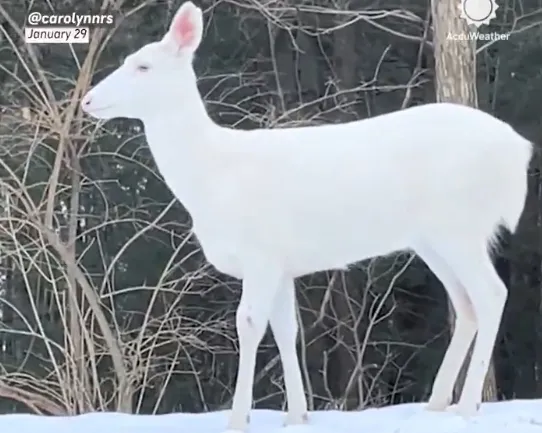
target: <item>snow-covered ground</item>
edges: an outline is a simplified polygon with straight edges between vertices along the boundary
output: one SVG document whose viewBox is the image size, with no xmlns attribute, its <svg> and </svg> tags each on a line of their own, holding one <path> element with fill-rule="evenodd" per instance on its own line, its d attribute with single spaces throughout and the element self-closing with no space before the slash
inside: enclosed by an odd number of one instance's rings
<svg viewBox="0 0 542 433">
<path fill-rule="evenodd" d="M 377 409 L 370 409 L 358 412 L 318 411 L 310 414 L 310 422 L 307 426 L 282 427 L 284 413 L 268 410 L 252 410 L 249 433 L 457 433 L 542 433 L 542 399 L 540 400 L 520 400 L 483 404 L 479 415 L 467 421 L 450 413 L 434 413 L 423 411 L 424 404 L 405 404 Z M 45 417 L 33 415 L 0 415 L 0 433 L 212 433 L 221 433 L 225 431 L 228 411 L 199 414 L 137 415 L 130 415 L 115 413 L 94 413 L 71 417 Z"/>
</svg>

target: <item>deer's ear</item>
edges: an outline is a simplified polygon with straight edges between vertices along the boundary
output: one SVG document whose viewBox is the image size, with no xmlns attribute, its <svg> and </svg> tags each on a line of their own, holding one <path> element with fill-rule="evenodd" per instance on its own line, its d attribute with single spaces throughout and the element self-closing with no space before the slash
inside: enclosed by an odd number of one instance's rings
<svg viewBox="0 0 542 433">
<path fill-rule="evenodd" d="M 179 9 L 176 13 L 172 21 L 168 32 L 164 38 L 174 45 L 177 50 L 193 53 L 198 47 L 202 39 L 203 27 L 203 18 L 201 9 L 194 5 L 190 0 L 181 5 Z"/>
</svg>

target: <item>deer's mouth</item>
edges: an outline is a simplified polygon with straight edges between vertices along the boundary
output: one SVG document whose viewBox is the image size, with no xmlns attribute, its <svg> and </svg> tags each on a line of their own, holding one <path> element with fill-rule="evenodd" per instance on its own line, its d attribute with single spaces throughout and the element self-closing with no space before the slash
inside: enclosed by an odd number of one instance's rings
<svg viewBox="0 0 542 433">
<path fill-rule="evenodd" d="M 107 114 L 109 110 L 115 107 L 115 105 L 113 104 L 107 104 L 109 105 L 105 105 L 94 107 L 85 107 L 83 110 L 88 114 L 93 117 L 97 119 L 101 119 L 106 120 L 110 118 Z"/>
<path fill-rule="evenodd" d="M 113 103 L 108 105 L 106 105 L 97 107 L 93 107 L 88 110 L 88 111 L 93 113 L 98 112 L 114 107 Z"/>
</svg>

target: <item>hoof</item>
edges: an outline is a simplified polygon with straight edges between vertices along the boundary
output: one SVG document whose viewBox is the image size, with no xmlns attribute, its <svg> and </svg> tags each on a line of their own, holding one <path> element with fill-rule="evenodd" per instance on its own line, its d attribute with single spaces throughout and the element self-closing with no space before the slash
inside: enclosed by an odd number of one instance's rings
<svg viewBox="0 0 542 433">
<path fill-rule="evenodd" d="M 301 415 L 292 415 L 288 414 L 283 424 L 284 427 L 290 426 L 303 425 L 308 424 L 308 415 L 309 414 L 305 413 Z"/>
<path fill-rule="evenodd" d="M 480 403 L 458 403 L 457 405 L 451 406 L 447 409 L 447 412 L 454 414 L 463 418 L 468 419 L 474 417 L 478 414 L 480 407 Z"/>
<path fill-rule="evenodd" d="M 428 404 L 426 405 L 425 410 L 435 412 L 445 412 L 451 405 L 452 399 L 450 398 L 445 399 L 439 398 L 435 398 L 431 397 L 429 400 Z"/>
<path fill-rule="evenodd" d="M 431 402 L 426 405 L 425 410 L 432 412 L 446 412 L 450 408 L 450 404 L 446 402 L 439 402 L 433 403 Z"/>
<path fill-rule="evenodd" d="M 233 420 L 230 420 L 230 421 L 227 428 L 223 433 L 244 433 L 247 431 L 249 423 L 250 423 L 250 415 L 247 415 L 245 423 L 239 423 Z"/>
</svg>

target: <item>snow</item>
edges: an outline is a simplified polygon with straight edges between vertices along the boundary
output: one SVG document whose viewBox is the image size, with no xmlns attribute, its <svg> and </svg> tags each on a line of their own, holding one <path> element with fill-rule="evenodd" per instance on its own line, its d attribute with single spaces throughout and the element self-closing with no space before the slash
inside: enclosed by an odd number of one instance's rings
<svg viewBox="0 0 542 433">
<path fill-rule="evenodd" d="M 469 420 L 464 419 L 451 413 L 428 412 L 424 410 L 424 404 L 416 403 L 403 404 L 389 407 L 368 409 L 356 412 L 326 411 L 316 411 L 309 414 L 309 425 L 283 427 L 284 414 L 278 411 L 266 410 L 252 410 L 249 433 L 500 433 L 542 433 L 542 399 L 540 400 L 517 400 L 483 404 L 479 415 Z M 115 433 L 225 433 L 229 411 L 222 411 L 198 414 L 134 415 L 98 412 L 69 417 L 48 417 L 35 415 L 17 414 L 0 415 L 0 433 L 13 433 L 36 432 L 43 433 L 95 433 L 99 431 Z"/>
</svg>

